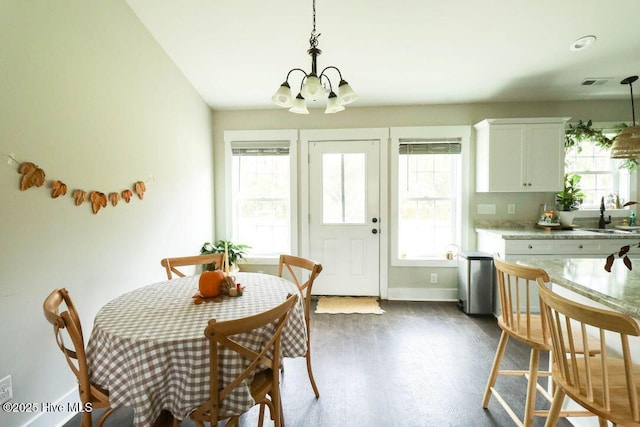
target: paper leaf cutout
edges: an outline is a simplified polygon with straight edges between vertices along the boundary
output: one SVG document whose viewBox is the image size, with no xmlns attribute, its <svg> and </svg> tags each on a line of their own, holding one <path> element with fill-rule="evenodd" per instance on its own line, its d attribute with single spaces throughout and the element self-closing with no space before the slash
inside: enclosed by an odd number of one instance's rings
<svg viewBox="0 0 640 427">
<path fill-rule="evenodd" d="M 34 186 L 39 187 L 43 185 L 45 181 L 45 172 L 36 165 L 30 162 L 23 162 L 18 170 L 23 176 L 21 180 L 20 189 L 24 191 Z"/>
<path fill-rule="evenodd" d="M 66 184 L 62 183 L 61 181 L 57 180 L 52 185 L 52 198 L 56 198 L 60 196 L 65 195 L 67 191 L 67 187 Z"/>
<path fill-rule="evenodd" d="M 142 200 L 144 195 L 144 193 L 146 190 L 146 186 L 144 182 L 142 181 L 137 181 L 135 184 L 135 191 L 140 199 Z"/>
<path fill-rule="evenodd" d="M 99 191 L 94 191 L 90 193 L 90 199 L 92 207 L 93 214 L 97 214 L 101 207 L 106 207 L 107 205 L 107 199 L 104 193 L 98 192 Z"/>
<path fill-rule="evenodd" d="M 118 203 L 120 199 L 120 194 L 116 192 L 111 192 L 108 197 L 114 207 L 117 206 Z"/>
<path fill-rule="evenodd" d="M 79 206 L 87 200 L 87 194 L 85 191 L 77 189 L 76 191 L 75 189 L 72 195 L 75 200 L 75 206 Z"/>
<path fill-rule="evenodd" d="M 133 194 L 131 190 L 127 189 L 122 191 L 122 198 L 127 202 L 125 203 L 129 203 Z"/>
</svg>

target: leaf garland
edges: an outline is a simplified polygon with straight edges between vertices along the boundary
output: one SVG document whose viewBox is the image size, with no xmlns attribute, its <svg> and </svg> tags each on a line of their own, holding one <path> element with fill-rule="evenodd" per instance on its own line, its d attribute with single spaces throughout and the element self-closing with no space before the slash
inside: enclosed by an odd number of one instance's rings
<svg viewBox="0 0 640 427">
<path fill-rule="evenodd" d="M 97 191 L 92 191 L 88 192 L 81 189 L 75 189 L 71 194 L 76 206 L 81 205 L 88 200 L 91 204 L 93 214 L 97 214 L 101 208 L 107 208 L 107 200 L 111 201 L 112 206 L 116 207 L 121 197 L 127 204 L 131 200 L 134 189 L 140 200 L 143 200 L 144 193 L 146 190 L 146 185 L 144 181 L 137 181 L 133 184 L 132 189 L 126 189 L 119 192 L 109 192 L 108 198 L 103 192 Z M 25 191 L 33 187 L 40 187 L 44 185 L 46 175 L 43 169 L 31 162 L 25 162 L 19 163 L 11 156 L 8 157 L 19 164 L 18 173 L 22 174 L 19 187 L 21 191 Z M 51 191 L 51 197 L 55 199 L 65 195 L 67 192 L 67 185 L 63 182 L 59 180 L 53 180 L 50 185 Z"/>
<path fill-rule="evenodd" d="M 575 146 L 580 153 L 581 149 L 581 143 L 592 143 L 599 147 L 606 149 L 610 149 L 614 141 L 615 137 L 611 138 L 607 137 L 601 129 L 596 129 L 592 127 L 592 120 L 588 120 L 586 123 L 581 120 L 575 125 L 569 123 L 569 128 L 565 133 L 565 149 L 571 148 Z M 637 170 L 640 163 L 638 159 L 624 159 L 619 168 L 625 168 L 631 171 Z M 622 123 L 615 127 L 616 137 L 627 125 Z"/>
</svg>

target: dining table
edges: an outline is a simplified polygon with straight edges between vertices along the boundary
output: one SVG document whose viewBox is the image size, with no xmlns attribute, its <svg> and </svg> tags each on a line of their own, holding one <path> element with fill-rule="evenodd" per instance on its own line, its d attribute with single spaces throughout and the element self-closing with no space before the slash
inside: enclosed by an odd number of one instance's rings
<svg viewBox="0 0 640 427">
<path fill-rule="evenodd" d="M 300 298 L 295 306 L 281 335 L 281 357 L 303 357 L 306 352 L 306 328 L 302 298 L 296 285 L 286 279 L 262 273 L 236 272 L 235 281 L 245 287 L 241 296 L 223 296 L 221 301 L 210 300 L 197 304 L 193 297 L 198 294 L 199 274 L 159 282 L 140 287 L 117 297 L 106 304 L 97 313 L 86 349 L 90 380 L 94 384 L 109 391 L 111 407 L 129 407 L 134 409 L 134 423 L 136 427 L 150 426 L 163 410 L 168 411 L 177 419 L 184 419 L 196 408 L 209 398 L 209 342 L 204 333 L 209 320 L 225 321 L 253 315 L 266 311 L 285 301 L 288 294 L 299 294 Z M 238 388 L 222 402 L 220 410 L 224 416 L 244 413 L 254 405 L 248 384 Z M 230 382 L 248 362 L 236 353 L 226 349 L 221 349 L 219 368 L 221 386 Z M 239 342 L 257 349 L 268 338 L 265 327 L 236 337 Z"/>
</svg>

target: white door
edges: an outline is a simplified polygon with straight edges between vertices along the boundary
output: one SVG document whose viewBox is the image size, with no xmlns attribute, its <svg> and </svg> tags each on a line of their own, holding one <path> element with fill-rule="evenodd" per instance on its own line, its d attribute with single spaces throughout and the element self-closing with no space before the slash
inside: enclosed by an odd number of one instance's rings
<svg viewBox="0 0 640 427">
<path fill-rule="evenodd" d="M 309 141 L 309 245 L 310 257 L 322 263 L 323 270 L 314 283 L 313 294 L 325 295 L 380 296 L 380 210 L 379 203 L 380 169 L 379 158 L 380 144 L 378 140 L 352 141 Z"/>
</svg>

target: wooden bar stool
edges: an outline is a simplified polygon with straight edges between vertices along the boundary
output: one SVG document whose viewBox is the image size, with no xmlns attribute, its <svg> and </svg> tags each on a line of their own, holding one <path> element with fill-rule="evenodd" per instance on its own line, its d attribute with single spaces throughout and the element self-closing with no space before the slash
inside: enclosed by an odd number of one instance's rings
<svg viewBox="0 0 640 427">
<path fill-rule="evenodd" d="M 552 349 L 552 378 L 557 387 L 545 426 L 551 427 L 556 425 L 565 394 L 589 411 L 598 416 L 601 427 L 608 426 L 607 419 L 617 425 L 632 426 L 640 426 L 639 390 L 640 384 L 640 365 L 633 363 L 628 336 L 640 336 L 640 328 L 635 320 L 623 314 L 584 305 L 564 298 L 551 291 L 544 282 L 539 281 L 539 291 L 546 317 L 549 321 Z M 576 348 L 575 342 L 587 342 L 584 352 L 589 353 L 588 328 L 594 328 L 599 338 L 598 348 L 599 354 L 587 357 Z"/>
</svg>

